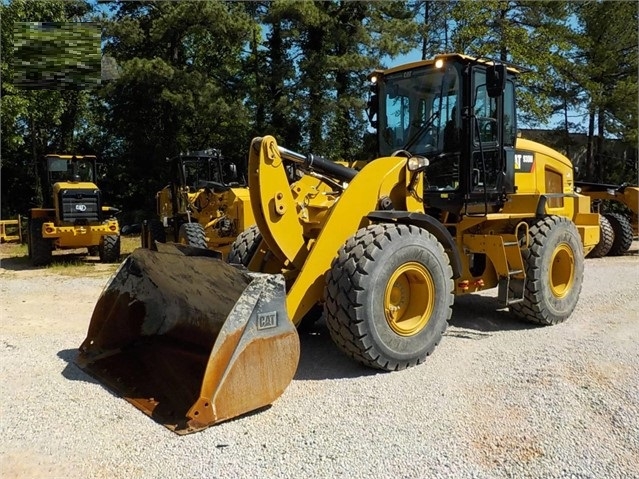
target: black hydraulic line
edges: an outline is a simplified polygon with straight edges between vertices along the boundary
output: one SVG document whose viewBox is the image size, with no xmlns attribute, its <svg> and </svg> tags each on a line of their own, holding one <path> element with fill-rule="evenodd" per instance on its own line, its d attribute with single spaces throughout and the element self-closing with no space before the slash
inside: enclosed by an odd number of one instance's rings
<svg viewBox="0 0 639 479">
<path fill-rule="evenodd" d="M 301 154 L 282 147 L 278 147 L 281 155 L 283 159 L 304 165 L 307 167 L 327 174 L 342 181 L 349 182 L 355 177 L 358 171 L 354 169 L 346 167 L 342 165 L 326 159 L 320 156 L 311 154 L 305 156 Z"/>
</svg>

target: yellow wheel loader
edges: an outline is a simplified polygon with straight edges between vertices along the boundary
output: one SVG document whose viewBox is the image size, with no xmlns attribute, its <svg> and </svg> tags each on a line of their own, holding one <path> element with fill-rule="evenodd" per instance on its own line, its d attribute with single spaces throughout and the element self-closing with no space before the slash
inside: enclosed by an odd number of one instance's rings
<svg viewBox="0 0 639 479">
<path fill-rule="evenodd" d="M 48 184 L 44 186 L 51 193 L 44 196 L 51 202 L 43 208 L 34 208 L 29 211 L 28 226 L 28 254 L 33 266 L 44 266 L 51 262 L 53 249 L 68 249 L 87 248 L 90 254 L 99 254 L 100 260 L 107 263 L 118 262 L 120 257 L 120 234 L 118 221 L 115 217 L 119 210 L 115 208 L 103 205 L 102 194 L 96 183 L 96 157 L 91 155 L 83 156 L 49 154 L 46 158 Z"/>
<path fill-rule="evenodd" d="M 575 185 L 578 192 L 591 198 L 593 209 L 599 212 L 602 202 L 613 202 L 624 206 L 629 214 L 614 212 L 600 213 L 601 238 L 597 246 L 590 252 L 589 257 L 616 256 L 625 254 L 629 249 L 634 238 L 639 235 L 639 187 L 628 185 L 615 185 L 586 182 L 576 182 Z"/>
<path fill-rule="evenodd" d="M 143 224 L 141 238 L 143 247 L 155 249 L 155 241 L 163 242 L 170 241 L 190 246 L 218 250 L 225 256 L 237 235 L 254 223 L 253 215 L 245 182 L 240 178 L 235 164 L 224 159 L 218 149 L 208 149 L 179 155 L 171 160 L 171 182 L 156 195 L 157 209 L 159 220 L 149 220 Z"/>
<path fill-rule="evenodd" d="M 495 62 L 454 54 L 373 73 L 369 116 L 378 133 L 381 155 L 358 171 L 313 155 L 304 156 L 279 146 L 273 137 L 254 138 L 249 151 L 249 190 L 256 226 L 237 237 L 229 255 L 232 265 L 212 257 L 212 251 L 159 243 L 157 252 L 139 248 L 122 264 L 99 299 L 76 363 L 157 421 L 179 433 L 192 432 L 266 406 L 276 400 L 295 375 L 300 351 L 296 328 L 313 306 L 323 305 L 330 336 L 344 353 L 364 365 L 387 371 L 399 370 L 422 363 L 439 343 L 450 319 L 455 296 L 495 288 L 501 303 L 522 319 L 547 326 L 567 320 L 577 304 L 582 282 L 585 255 L 599 242 L 598 214 L 591 213 L 589 199 L 574 192 L 573 167 L 567 158 L 543 145 L 516 138 L 514 79 L 517 71 Z M 303 175 L 291 183 L 287 172 L 292 162 Z"/>
</svg>

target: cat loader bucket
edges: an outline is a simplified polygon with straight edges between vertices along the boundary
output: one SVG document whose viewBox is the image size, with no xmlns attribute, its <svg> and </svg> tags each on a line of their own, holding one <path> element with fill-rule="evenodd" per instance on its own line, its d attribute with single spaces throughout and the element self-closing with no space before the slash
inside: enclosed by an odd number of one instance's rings
<svg viewBox="0 0 639 479">
<path fill-rule="evenodd" d="M 214 252 L 166 243 L 157 252 L 139 248 L 125 260 L 106 286 L 95 307 L 86 339 L 81 345 L 76 362 L 80 367 L 160 423 L 179 434 L 187 434 L 269 405 L 280 396 L 293 378 L 298 364 L 300 347 L 296 329 L 288 318 L 285 307 L 285 285 L 282 275 L 249 273 L 210 256 Z"/>
</svg>

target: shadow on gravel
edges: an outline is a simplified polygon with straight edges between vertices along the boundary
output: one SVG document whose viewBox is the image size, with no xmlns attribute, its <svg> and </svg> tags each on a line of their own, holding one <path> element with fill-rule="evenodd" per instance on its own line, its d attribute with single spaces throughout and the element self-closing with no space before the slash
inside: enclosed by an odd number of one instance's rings
<svg viewBox="0 0 639 479">
<path fill-rule="evenodd" d="M 30 269 L 36 269 L 31 266 L 27 255 L 23 256 L 17 257 L 4 258 L 0 260 L 0 269 L 15 271 L 20 271 Z"/>
<path fill-rule="evenodd" d="M 67 363 L 62 373 L 63 377 L 69 380 L 76 381 L 82 381 L 95 384 L 100 384 L 100 383 L 77 366 L 74 362 L 74 360 L 78 353 L 78 349 L 68 349 L 57 352 L 57 356 Z"/>
<path fill-rule="evenodd" d="M 455 299 L 452 316 L 449 323 L 450 327 L 444 335 L 466 339 L 483 339 L 491 336 L 495 332 L 503 331 L 536 329 L 544 326 L 528 323 L 515 317 L 498 302 L 497 298 L 470 294 L 471 295 L 460 296 Z"/>
<path fill-rule="evenodd" d="M 319 320 L 313 326 L 299 332 L 301 348 L 300 360 L 294 380 L 316 380 L 350 378 L 379 374 L 380 372 L 360 365 L 340 351 L 331 339 L 327 326 L 323 320 Z"/>
<path fill-rule="evenodd" d="M 301 350 L 300 361 L 293 380 L 317 380 L 351 378 L 380 374 L 380 372 L 361 365 L 342 353 L 333 342 L 324 320 L 320 319 L 312 325 L 299 330 Z M 487 338 L 496 332 L 503 331 L 532 329 L 540 326 L 523 322 L 511 316 L 509 312 L 501 307 L 496 298 L 476 295 L 468 295 L 456 298 L 450 325 L 444 336 L 475 340 Z M 68 379 L 97 383 L 93 378 L 85 373 L 73 363 L 78 349 L 62 350 L 57 355 L 68 363 L 62 374 Z"/>
<path fill-rule="evenodd" d="M 100 262 L 99 257 L 90 257 L 85 254 L 70 253 L 72 254 L 67 253 L 63 254 L 54 254 L 52 257 L 52 262 L 48 267 L 65 267 L 82 265 L 87 264 L 99 264 Z M 34 270 L 44 269 L 48 266 L 42 267 L 36 267 L 32 266 L 27 255 L 19 256 L 0 259 L 0 269 L 15 271 Z"/>
</svg>

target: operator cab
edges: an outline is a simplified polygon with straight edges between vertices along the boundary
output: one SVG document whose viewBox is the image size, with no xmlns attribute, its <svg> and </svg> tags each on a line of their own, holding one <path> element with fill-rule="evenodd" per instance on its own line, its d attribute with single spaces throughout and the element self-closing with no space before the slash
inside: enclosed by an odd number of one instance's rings
<svg viewBox="0 0 639 479">
<path fill-rule="evenodd" d="M 369 103 L 369 117 L 377 132 L 380 157 L 400 154 L 424 156 L 430 161 L 425 171 L 424 188 L 425 202 L 431 209 L 457 214 L 485 214 L 498 209 L 503 203 L 506 194 L 514 192 L 514 148 L 516 136 L 514 84 L 515 69 L 505 67 L 491 60 L 479 60 L 459 54 L 441 55 L 433 60 L 416 62 L 383 71 L 375 71 L 370 77 L 373 94 Z"/>
<path fill-rule="evenodd" d="M 239 186 L 237 167 L 234 163 L 224 160 L 219 149 L 208 149 L 184 154 L 179 156 L 177 164 L 179 169 L 178 173 L 183 185 L 188 187 L 192 191 L 196 191 L 200 189 L 207 188 L 215 192 L 222 192 L 227 190 L 231 187 Z"/>
<path fill-rule="evenodd" d="M 52 185 L 58 182 L 88 182 L 95 183 L 96 157 L 92 156 L 47 155 L 46 158 L 49 183 Z"/>
</svg>

